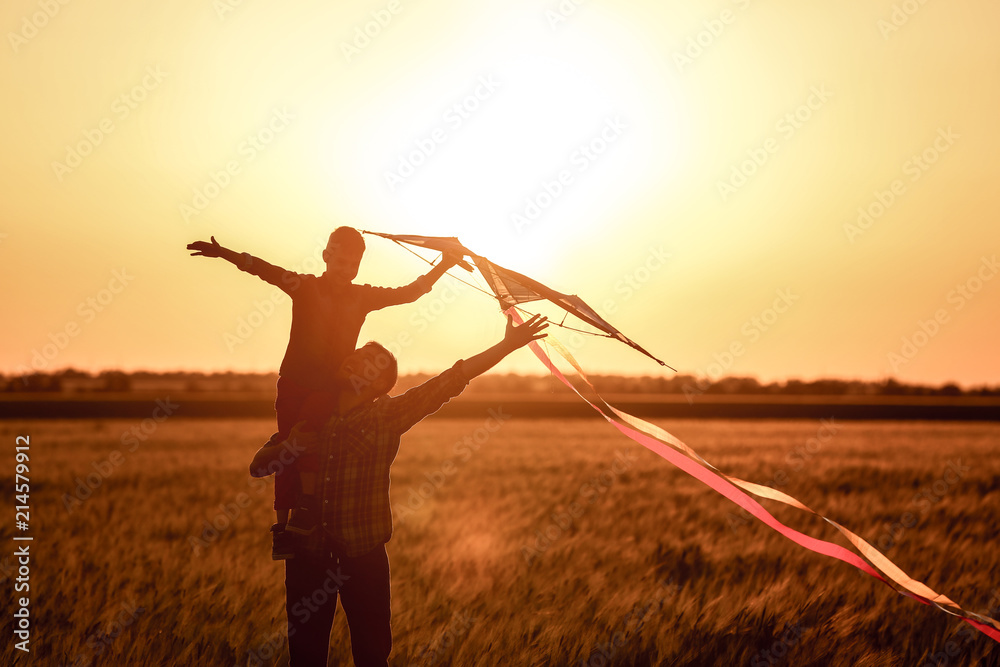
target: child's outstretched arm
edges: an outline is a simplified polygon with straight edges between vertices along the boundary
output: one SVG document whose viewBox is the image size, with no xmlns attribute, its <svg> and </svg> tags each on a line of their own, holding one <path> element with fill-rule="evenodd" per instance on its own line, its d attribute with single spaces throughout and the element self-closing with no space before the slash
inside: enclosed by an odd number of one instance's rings
<svg viewBox="0 0 1000 667">
<path fill-rule="evenodd" d="M 194 251 L 190 255 L 195 256 L 215 257 L 222 258 L 237 266 L 242 262 L 246 263 L 244 255 L 227 248 L 218 243 L 212 235 L 210 242 L 202 241 L 196 241 L 187 245 L 187 249 Z"/>
<path fill-rule="evenodd" d="M 452 267 L 457 265 L 468 271 L 472 271 L 471 267 L 461 256 L 448 253 L 443 253 L 440 261 L 425 274 L 417 279 L 417 281 L 423 281 L 426 285 L 428 291 L 445 272 Z"/>
<path fill-rule="evenodd" d="M 426 273 L 407 285 L 396 288 L 373 288 L 371 310 L 375 310 L 394 305 L 399 305 L 413 302 L 431 290 L 435 283 L 452 267 L 457 265 L 471 272 L 471 267 L 459 256 L 445 253 L 439 262 Z"/>
<path fill-rule="evenodd" d="M 239 253 L 220 245 L 212 235 L 210 242 L 202 241 L 193 242 L 187 245 L 187 249 L 192 251 L 191 256 L 219 257 L 226 260 L 241 270 L 252 274 L 288 293 L 298 286 L 299 275 L 253 256 L 248 253 Z"/>
</svg>

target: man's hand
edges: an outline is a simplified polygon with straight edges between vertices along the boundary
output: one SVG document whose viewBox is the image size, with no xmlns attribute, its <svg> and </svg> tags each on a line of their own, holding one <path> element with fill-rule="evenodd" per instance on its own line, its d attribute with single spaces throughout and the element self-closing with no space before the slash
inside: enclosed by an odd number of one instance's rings
<svg viewBox="0 0 1000 667">
<path fill-rule="evenodd" d="M 195 252 L 190 253 L 193 256 L 220 257 L 225 249 L 215 240 L 214 236 L 211 236 L 211 242 L 199 241 L 194 242 L 187 245 L 187 249 Z"/>
<path fill-rule="evenodd" d="M 294 426 L 286 439 L 278 441 L 274 437 L 257 450 L 250 465 L 250 475 L 256 478 L 265 477 L 289 465 L 290 461 L 282 458 L 286 451 L 292 455 L 292 461 L 307 452 L 318 452 L 319 447 L 318 434 L 304 430 L 305 421 L 301 421 Z"/>
<path fill-rule="evenodd" d="M 463 363 L 464 378 L 469 381 L 489 370 L 510 353 L 531 342 L 547 336 L 543 331 L 548 325 L 548 319 L 537 314 L 521 325 L 515 326 L 512 318 L 509 314 L 505 333 L 503 340 L 486 350 L 467 359 Z"/>
<path fill-rule="evenodd" d="M 503 342 L 511 350 L 517 349 L 533 341 L 546 337 L 547 333 L 541 333 L 548 325 L 547 317 L 536 314 L 522 324 L 517 326 L 513 322 L 512 316 L 508 313 L 507 318 L 507 323 Z"/>
<path fill-rule="evenodd" d="M 313 453 L 318 454 L 319 447 L 318 438 L 318 433 L 305 430 L 306 420 L 295 423 L 286 440 L 303 453 Z"/>
</svg>

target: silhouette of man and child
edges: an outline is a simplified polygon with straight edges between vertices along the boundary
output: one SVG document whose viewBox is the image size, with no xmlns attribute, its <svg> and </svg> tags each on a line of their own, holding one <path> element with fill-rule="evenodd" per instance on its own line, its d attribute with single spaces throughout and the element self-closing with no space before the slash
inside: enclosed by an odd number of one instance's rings
<svg viewBox="0 0 1000 667">
<path fill-rule="evenodd" d="M 350 226 L 334 229 L 323 254 L 327 270 L 319 276 L 296 273 L 221 246 L 215 239 L 188 244 L 191 255 L 221 258 L 281 289 L 292 299 L 292 320 L 288 346 L 280 367 L 275 404 L 277 431 L 255 454 L 249 470 L 256 478 L 274 474 L 276 523 L 272 526 L 272 558 L 285 561 L 286 611 L 291 667 L 326 665 L 333 619 L 339 594 L 348 621 L 354 662 L 357 667 L 386 666 L 391 649 L 389 567 L 385 546 L 393 533 L 389 496 L 389 470 L 399 448 L 401 435 L 463 391 L 469 381 L 491 368 L 511 352 L 545 335 L 546 318 L 536 316 L 516 327 L 509 318 L 503 340 L 399 396 L 387 395 L 397 382 L 397 360 L 384 346 L 372 341 L 355 350 L 360 330 L 369 312 L 418 300 L 451 266 L 464 265 L 463 258 L 445 254 L 433 269 L 404 287 L 388 288 L 354 283 L 365 248 L 363 236 Z"/>
</svg>

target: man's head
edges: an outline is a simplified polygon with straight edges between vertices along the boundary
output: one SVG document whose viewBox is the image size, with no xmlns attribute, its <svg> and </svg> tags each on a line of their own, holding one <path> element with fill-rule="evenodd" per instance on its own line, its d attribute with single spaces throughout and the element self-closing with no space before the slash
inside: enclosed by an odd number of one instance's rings
<svg viewBox="0 0 1000 667">
<path fill-rule="evenodd" d="M 327 265 L 327 272 L 341 281 L 350 282 L 356 277 L 365 248 L 365 243 L 361 234 L 354 228 L 342 226 L 335 229 L 331 234 L 322 256 Z"/>
<path fill-rule="evenodd" d="M 343 387 L 368 400 L 372 400 L 390 391 L 396 383 L 398 374 L 397 361 L 390 351 L 378 343 L 371 341 L 349 355 L 341 364 L 339 378 Z"/>
</svg>

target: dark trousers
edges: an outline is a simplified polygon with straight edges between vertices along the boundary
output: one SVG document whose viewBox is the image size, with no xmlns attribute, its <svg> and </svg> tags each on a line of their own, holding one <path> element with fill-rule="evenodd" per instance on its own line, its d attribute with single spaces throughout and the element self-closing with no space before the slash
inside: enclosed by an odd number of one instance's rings
<svg viewBox="0 0 1000 667">
<path fill-rule="evenodd" d="M 290 667 L 326 667 L 332 626 L 339 594 L 349 625 L 353 659 L 356 667 L 387 667 L 392 644 L 390 617 L 389 566 L 384 544 L 363 556 L 351 558 L 330 553 L 319 556 L 306 557 L 300 554 L 285 562 L 286 608 L 290 659 Z"/>
</svg>

